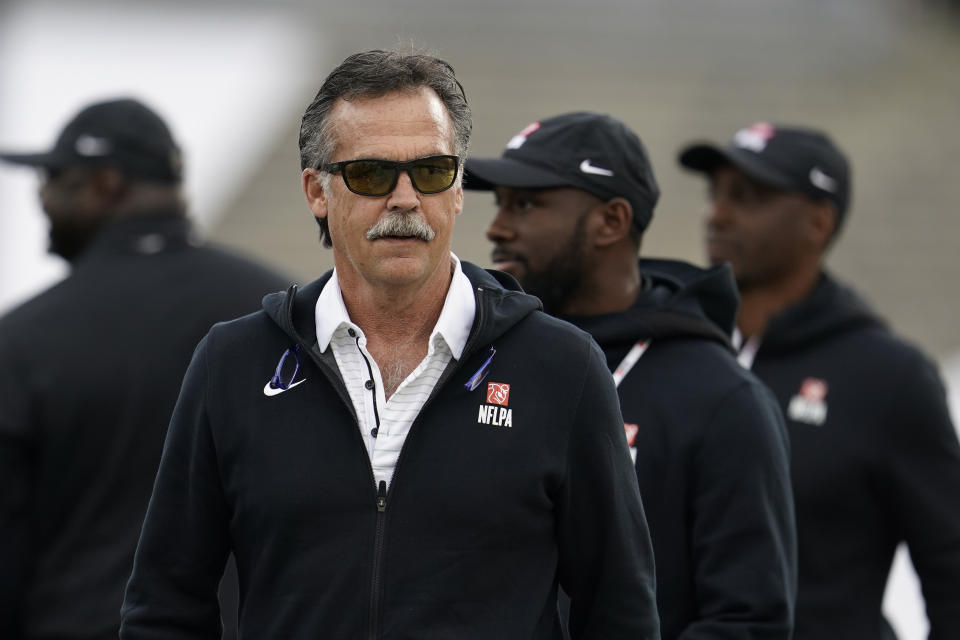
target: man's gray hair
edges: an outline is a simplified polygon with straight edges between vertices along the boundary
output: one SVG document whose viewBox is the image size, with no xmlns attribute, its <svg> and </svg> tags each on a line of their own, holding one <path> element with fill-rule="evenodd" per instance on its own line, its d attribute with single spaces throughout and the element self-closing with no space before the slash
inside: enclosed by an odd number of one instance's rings
<svg viewBox="0 0 960 640">
<path fill-rule="evenodd" d="M 394 51 L 372 50 L 351 55 L 329 74 L 303 116 L 299 138 L 301 169 L 311 168 L 319 169 L 331 162 L 335 142 L 329 116 L 338 99 L 346 100 L 375 98 L 398 92 L 413 92 L 425 87 L 432 89 L 444 104 L 454 128 L 454 153 L 465 161 L 472 129 L 472 116 L 463 88 L 456 78 L 453 67 L 442 59 L 422 53 L 403 53 Z M 318 219 L 322 244 L 326 247 L 332 246 L 326 219 Z"/>
</svg>

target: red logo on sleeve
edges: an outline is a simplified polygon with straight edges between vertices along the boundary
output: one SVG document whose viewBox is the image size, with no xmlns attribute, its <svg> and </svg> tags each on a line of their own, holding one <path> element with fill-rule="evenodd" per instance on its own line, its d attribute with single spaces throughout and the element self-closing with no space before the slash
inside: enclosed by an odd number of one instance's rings
<svg viewBox="0 0 960 640">
<path fill-rule="evenodd" d="M 491 382 L 488 385 L 486 401 L 490 404 L 494 404 L 507 407 L 509 399 L 510 385 L 508 384 Z"/>
<path fill-rule="evenodd" d="M 625 435 L 626 435 L 627 443 L 629 447 L 634 447 L 635 443 L 635 439 L 639 429 L 637 424 L 630 423 L 624 423 Z"/>
</svg>

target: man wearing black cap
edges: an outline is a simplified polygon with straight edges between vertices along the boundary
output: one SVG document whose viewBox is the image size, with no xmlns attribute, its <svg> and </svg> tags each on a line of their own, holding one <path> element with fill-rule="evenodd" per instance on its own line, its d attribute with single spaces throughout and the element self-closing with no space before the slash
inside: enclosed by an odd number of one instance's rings
<svg viewBox="0 0 960 640">
<path fill-rule="evenodd" d="M 850 199 L 850 174 L 846 158 L 827 136 L 815 130 L 758 123 L 739 131 L 729 145 L 695 144 L 680 152 L 680 165 L 707 175 L 711 187 L 706 219 L 706 245 L 711 263 L 731 263 L 742 298 L 737 335 L 741 362 L 772 388 L 787 419 L 792 451 L 792 478 L 797 513 L 799 579 L 795 639 L 842 638 L 865 640 L 894 637 L 880 610 L 889 569 L 898 543 L 906 542 L 922 585 L 932 638 L 960 638 L 960 450 L 936 368 L 924 354 L 892 334 L 861 297 L 826 273 L 822 260 L 844 221 Z"/>
<path fill-rule="evenodd" d="M 540 297 L 546 310 L 589 332 L 601 346 L 619 392 L 621 408 L 653 540 L 662 637 L 666 640 L 685 638 L 789 638 L 792 626 L 795 572 L 794 522 L 789 482 L 786 431 L 773 398 L 760 382 L 738 366 L 726 334 L 731 331 L 738 301 L 729 268 L 722 266 L 705 271 L 679 261 L 637 259 L 641 240 L 660 194 L 645 150 L 635 133 L 613 117 L 591 113 L 568 113 L 531 124 L 510 140 L 501 158 L 467 160 L 465 187 L 495 191 L 497 212 L 486 234 L 494 244 L 493 266 L 514 275 L 528 292 Z"/>
<path fill-rule="evenodd" d="M 7 639 L 117 638 L 123 593 L 160 456 L 165 430 L 193 348 L 212 324 L 254 310 L 263 294 L 286 287 L 288 280 L 256 264 L 194 242 L 182 199 L 180 152 L 164 121 L 138 101 L 123 99 L 93 104 L 80 111 L 61 133 L 52 151 L 35 154 L 0 154 L 8 162 L 42 168 L 45 179 L 39 195 L 50 224 L 50 250 L 72 263 L 71 276 L 0 319 L 0 617 L 0 637 Z M 227 629 L 235 628 L 226 609 Z"/>
</svg>

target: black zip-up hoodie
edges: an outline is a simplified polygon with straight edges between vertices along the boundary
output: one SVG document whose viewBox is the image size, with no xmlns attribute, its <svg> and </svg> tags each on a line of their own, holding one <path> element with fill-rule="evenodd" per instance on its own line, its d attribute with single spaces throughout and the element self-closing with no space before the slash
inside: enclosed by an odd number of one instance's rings
<svg viewBox="0 0 960 640">
<path fill-rule="evenodd" d="M 629 435 L 635 428 L 636 470 L 651 532 L 657 568 L 657 596 L 663 639 L 789 639 L 795 594 L 796 544 L 788 465 L 789 449 L 783 420 L 770 391 L 736 362 L 727 337 L 732 330 L 738 303 L 733 277 L 727 265 L 705 270 L 678 261 L 640 260 L 645 288 L 632 308 L 620 313 L 564 318 L 592 334 L 603 350 L 611 372 L 638 340 L 650 340 L 650 346 L 619 386 L 622 413 Z"/>
<path fill-rule="evenodd" d="M 895 336 L 857 294 L 825 274 L 809 297 L 770 320 L 751 369 L 772 388 L 785 414 L 792 444 L 792 479 L 796 502 L 799 544 L 799 582 L 795 640 L 873 640 L 889 636 L 880 612 L 889 570 L 898 542 L 905 541 L 921 581 L 932 640 L 960 638 L 960 449 L 936 367 L 920 351 Z"/>
<path fill-rule="evenodd" d="M 181 212 L 157 210 L 103 225 L 78 259 L 69 276 L 0 319 L 0 637 L 4 640 L 116 640 L 119 626 L 119 610 L 161 454 L 164 435 L 184 373 L 196 345 L 214 323 L 256 310 L 264 293 L 286 289 L 290 280 L 246 259 L 211 246 L 195 246 L 190 222 Z M 236 596 L 224 602 L 228 637 L 235 637 Z M 226 586 L 225 595 L 236 592 L 236 575 Z"/>
<path fill-rule="evenodd" d="M 124 604 L 121 639 L 214 638 L 217 631 L 216 586 L 227 552 L 234 550 L 241 582 L 241 639 L 385 638 L 499 639 L 560 638 L 556 602 L 558 580 L 572 596 L 574 638 L 658 639 L 652 553 L 613 386 L 598 349 L 587 335 L 540 312 L 535 298 L 505 288 L 485 270 L 461 263 L 476 292 L 477 315 L 461 361 L 452 361 L 408 434 L 388 494 L 378 492 L 352 406 L 330 350 L 317 352 L 313 308 L 329 274 L 302 289 L 265 298 L 263 312 L 216 326 L 197 348 L 173 417 Z M 298 384 L 270 398 L 263 391 L 283 352 L 300 348 Z M 471 390 L 468 383 L 495 349 L 483 382 Z M 509 386 L 507 398 L 487 394 L 490 383 Z"/>
</svg>

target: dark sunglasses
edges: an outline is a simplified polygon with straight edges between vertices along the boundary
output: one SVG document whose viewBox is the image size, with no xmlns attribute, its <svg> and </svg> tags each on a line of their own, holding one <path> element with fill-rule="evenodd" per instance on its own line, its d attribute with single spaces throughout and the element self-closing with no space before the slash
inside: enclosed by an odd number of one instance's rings
<svg viewBox="0 0 960 640">
<path fill-rule="evenodd" d="M 327 164 L 324 169 L 330 173 L 340 172 L 347 187 L 350 191 L 359 195 L 375 197 L 383 196 L 393 191 L 396 186 L 401 171 L 406 171 L 415 189 L 424 194 L 438 193 L 449 189 L 455 182 L 460 161 L 459 156 L 449 155 L 437 155 L 401 162 L 379 159 L 358 159 Z"/>
</svg>

